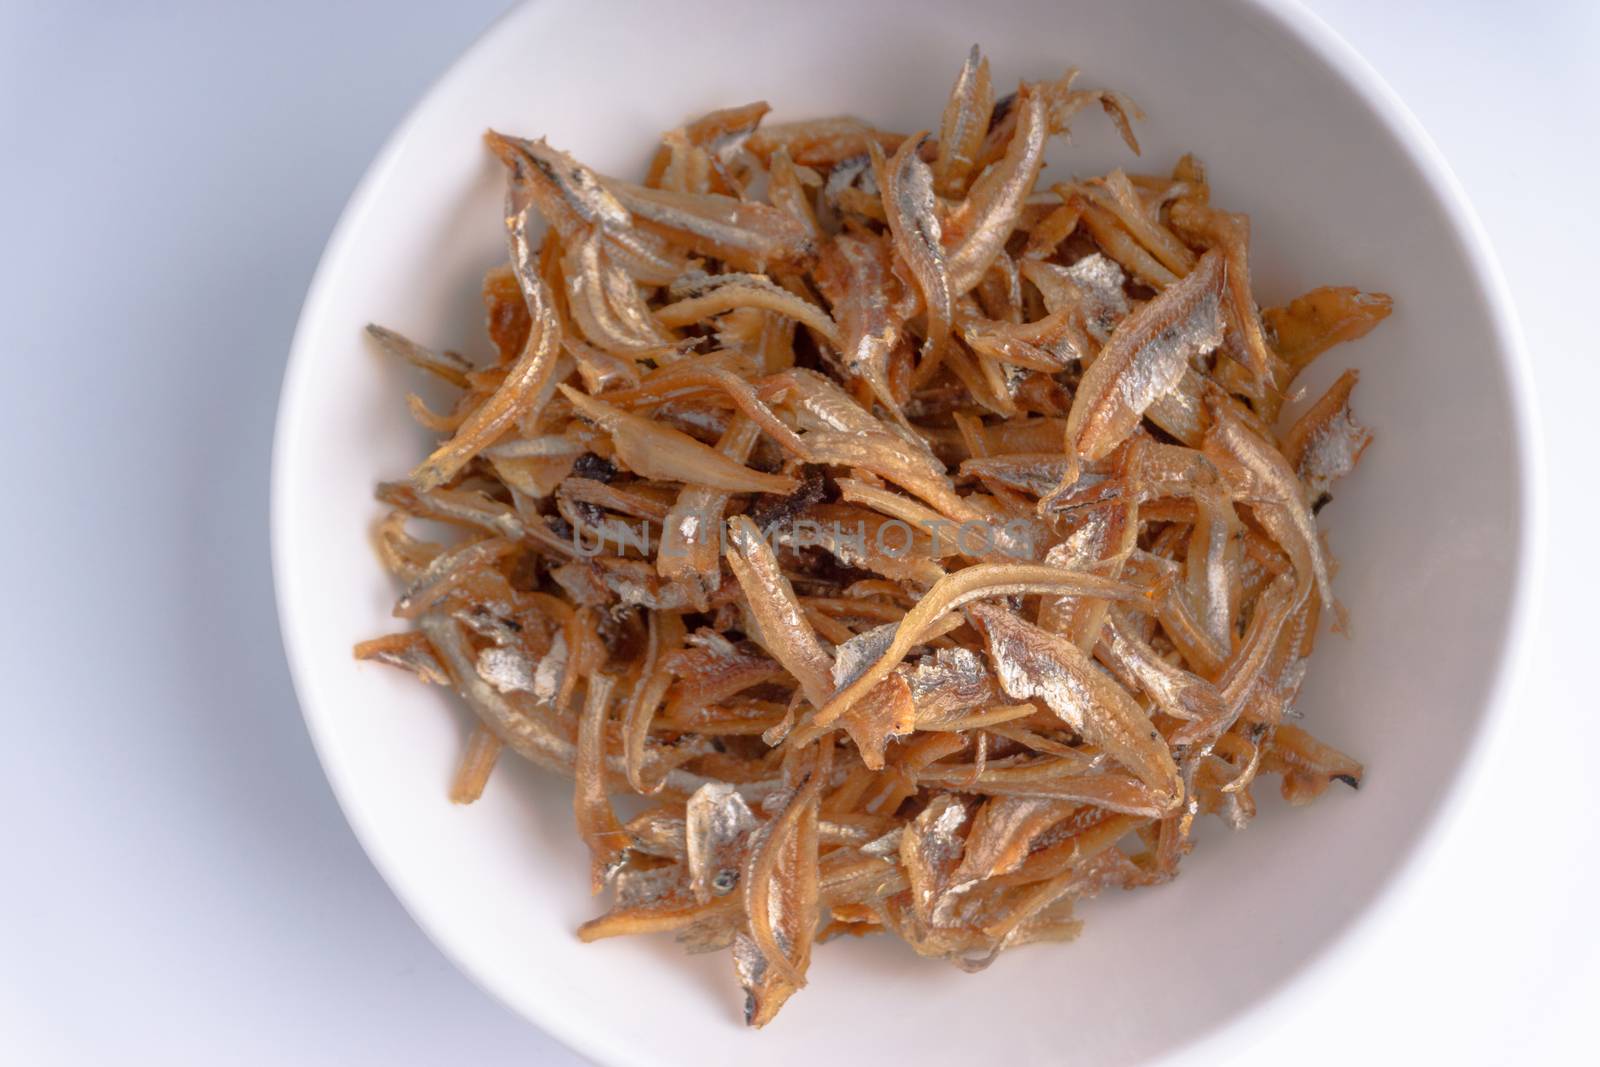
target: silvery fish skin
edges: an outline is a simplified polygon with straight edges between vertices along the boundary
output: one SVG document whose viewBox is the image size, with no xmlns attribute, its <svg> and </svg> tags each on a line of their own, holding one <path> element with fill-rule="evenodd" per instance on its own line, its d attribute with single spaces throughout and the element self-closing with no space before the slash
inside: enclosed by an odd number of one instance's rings
<svg viewBox="0 0 1600 1067">
<path fill-rule="evenodd" d="M 1249 222 L 1245 217 L 1222 212 L 1186 197 L 1173 205 L 1171 215 L 1174 225 L 1206 239 L 1214 251 L 1222 255 L 1227 265 L 1226 286 L 1231 319 L 1239 332 L 1256 384 L 1269 394 L 1275 391 L 1274 365 L 1276 358 L 1267 345 L 1259 311 L 1252 296 L 1248 256 Z"/>
<path fill-rule="evenodd" d="M 874 169 L 879 173 L 889 225 L 897 246 L 922 295 L 927 316 L 927 334 L 924 346 L 924 359 L 941 350 L 947 339 L 953 317 L 954 293 L 947 265 L 931 170 L 916 151 L 921 139 L 917 136 L 903 143 L 892 158 L 884 162 L 880 148 L 872 148 Z"/>
<path fill-rule="evenodd" d="M 1101 253 L 1097 252 L 1080 258 L 1065 269 L 1065 274 L 1085 295 L 1084 319 L 1087 329 L 1096 340 L 1104 345 L 1117 325 L 1129 312 L 1129 304 L 1124 290 L 1125 274 L 1117 264 Z"/>
<path fill-rule="evenodd" d="M 604 558 L 596 561 L 602 584 L 617 596 L 619 603 L 624 606 L 642 606 L 654 611 L 681 611 L 692 607 L 694 596 L 687 587 L 678 583 L 661 579 L 650 561 L 618 558 Z"/>
<path fill-rule="evenodd" d="M 436 519 L 472 527 L 514 540 L 527 536 L 528 528 L 514 508 L 474 490 L 442 489 L 419 491 L 409 483 L 379 483 L 377 494 L 378 499 L 419 517 Z"/>
<path fill-rule="evenodd" d="M 500 648 L 522 648 L 522 624 L 509 617 L 516 612 L 507 601 L 485 601 L 449 613 L 477 635 L 491 641 Z"/>
<path fill-rule="evenodd" d="M 533 167 L 555 187 L 574 214 L 586 224 L 623 230 L 632 228 L 633 218 L 622 204 L 602 183 L 599 175 L 566 152 L 553 148 L 542 138 L 535 140 L 504 138 L 523 152 Z M 564 238 L 572 236 L 572 230 L 561 233 Z"/>
<path fill-rule="evenodd" d="M 502 694 L 515 691 L 532 692 L 534 684 L 534 666 L 523 653 L 515 649 L 506 647 L 487 647 L 478 652 L 476 666 L 478 675 Z"/>
<path fill-rule="evenodd" d="M 960 896 L 987 879 L 1015 870 L 1027 858 L 1029 846 L 1053 825 L 1072 813 L 1076 806 L 1060 799 L 1033 797 L 995 797 L 983 802 L 964 843 L 962 860 L 933 910 L 934 922 L 941 925 L 948 924 L 953 918 Z"/>
<path fill-rule="evenodd" d="M 397 602 L 395 613 L 398 617 L 413 618 L 430 608 L 448 593 L 460 576 L 469 571 L 504 557 L 516 548 L 510 541 L 498 538 L 484 540 L 466 543 L 440 554 L 426 566 L 416 580 L 408 586 Z"/>
<path fill-rule="evenodd" d="M 410 476 L 417 489 L 424 491 L 444 485 L 481 450 L 492 444 L 549 397 L 548 382 L 560 355 L 561 327 L 552 307 L 551 294 L 537 271 L 537 258 L 528 234 L 528 209 L 531 202 L 525 166 L 516 165 L 507 193 L 505 219 L 513 266 L 533 323 L 525 347 L 493 395 L 474 410 L 451 439 L 435 450 Z"/>
<path fill-rule="evenodd" d="M 644 284 L 664 284 L 682 270 L 685 257 L 658 236 L 635 228 L 631 215 L 604 186 L 599 175 L 564 152 L 551 147 L 542 139 L 532 141 L 491 133 L 490 144 L 515 171 L 522 171 L 522 210 L 536 209 L 564 243 L 579 238 L 590 229 L 600 229 L 609 256 L 633 277 Z"/>
<path fill-rule="evenodd" d="M 977 599 L 1046 592 L 1084 594 L 1125 601 L 1135 596 L 1134 587 L 1088 574 L 1077 573 L 1045 565 L 1017 563 L 980 563 L 946 575 L 933 583 L 915 607 L 898 624 L 894 640 L 881 658 L 855 680 L 838 691 L 825 708 L 821 708 L 808 728 L 795 733 L 807 741 L 818 735 L 819 729 L 835 719 L 898 666 L 898 660 L 913 649 L 938 620 Z"/>
<path fill-rule="evenodd" d="M 861 846 L 860 850 L 864 855 L 880 858 L 890 858 L 898 856 L 905 830 L 904 826 L 898 826 L 893 829 Z"/>
<path fill-rule="evenodd" d="M 568 660 L 568 650 L 564 634 L 558 632 L 554 637 L 550 648 L 540 660 L 532 676 L 528 690 L 536 701 L 542 706 L 552 706 L 564 683 Z"/>
<path fill-rule="evenodd" d="M 1001 686 L 1010 696 L 1021 701 L 1040 697 L 1067 725 L 1107 751 L 1164 800 L 1176 806 L 1183 793 L 1178 772 L 1164 741 L 1139 706 L 1071 642 L 1026 623 L 1004 608 L 980 603 L 967 609 L 981 627 L 988 642 L 989 656 Z"/>
<path fill-rule="evenodd" d="M 1101 504 L 1080 508 L 1068 514 L 1076 524 L 1064 540 L 1047 551 L 1044 562 L 1069 570 L 1089 572 L 1109 577 L 1120 577 L 1124 561 L 1136 542 L 1136 513 L 1131 502 L 1113 499 Z M 1091 648 L 1109 607 L 1101 600 L 1062 595 L 1042 600 L 1038 623 L 1045 630 L 1067 637 L 1085 651 Z"/>
<path fill-rule="evenodd" d="M 994 701 L 1000 694 L 996 681 L 978 654 L 969 649 L 968 648 L 939 649 L 925 655 L 905 674 L 916 706 L 918 727 L 927 728 L 957 719 L 964 714 Z"/>
<path fill-rule="evenodd" d="M 823 198 L 827 203 L 837 207 L 843 190 L 854 186 L 871 195 L 880 195 L 869 155 L 864 153 L 838 163 L 832 168 L 823 187 Z"/>
<path fill-rule="evenodd" d="M 731 494 L 708 487 L 685 485 L 663 523 L 663 547 L 657 556 L 657 569 L 661 577 L 681 582 L 698 593 L 701 603 L 709 592 L 721 583 L 719 541 L 725 511 Z M 759 426 L 741 414 L 731 425 L 717 445 L 717 450 L 729 459 L 742 465 L 746 462 L 760 435 Z"/>
<path fill-rule="evenodd" d="M 1358 372 L 1353 369 L 1345 371 L 1318 401 L 1300 417 L 1284 436 L 1282 452 L 1306 487 L 1308 498 L 1315 502 L 1323 498 L 1332 483 L 1353 470 L 1373 438 L 1372 432 L 1355 421 L 1350 406 L 1351 393 L 1358 380 Z"/>
<path fill-rule="evenodd" d="M 562 258 L 562 269 L 570 311 L 579 329 L 588 341 L 603 350 L 625 357 L 658 350 L 675 342 L 674 336 L 662 327 L 646 304 L 632 279 L 612 263 L 606 255 L 598 232 L 590 231 L 568 243 Z"/>
<path fill-rule="evenodd" d="M 1302 578 L 1314 583 L 1324 609 L 1332 611 L 1335 607 L 1327 566 L 1314 516 L 1305 496 L 1305 488 L 1282 454 L 1246 427 L 1229 408 L 1214 397 L 1209 397 L 1208 406 L 1213 422 L 1205 440 L 1206 452 L 1238 463 L 1250 473 L 1256 492 L 1271 500 L 1253 503 L 1252 511 L 1280 547 L 1289 554 Z"/>
<path fill-rule="evenodd" d="M 853 682 L 884 654 L 893 640 L 899 623 L 890 622 L 868 629 L 835 647 L 832 679 L 836 689 L 841 689 Z"/>
<path fill-rule="evenodd" d="M 726 558 L 745 595 L 750 614 L 759 632 L 757 639 L 800 683 L 806 698 L 819 707 L 833 693 L 829 681 L 834 668 L 833 659 L 822 647 L 811 624 L 800 607 L 789 579 L 784 575 L 770 546 L 748 516 L 736 516 L 728 522 L 730 546 Z"/>
<path fill-rule="evenodd" d="M 909 877 L 913 908 L 924 922 L 933 924 L 935 903 L 945 890 L 963 855 L 964 837 L 960 832 L 967 823 L 968 813 L 964 803 L 947 793 L 936 796 L 911 824 L 906 827 L 900 845 L 900 859 Z"/>
<path fill-rule="evenodd" d="M 1196 494 L 1197 518 L 1188 549 L 1189 595 L 1209 636 L 1220 647 L 1228 646 L 1233 631 L 1234 597 L 1233 592 L 1238 564 L 1238 519 L 1230 500 L 1221 494 L 1214 492 Z"/>
<path fill-rule="evenodd" d="M 683 235 L 699 253 L 723 259 L 743 268 L 763 269 L 770 264 L 798 264 L 809 260 L 816 250 L 803 224 L 785 212 L 768 205 L 738 200 L 717 194 L 692 194 L 658 190 L 609 179 L 605 184 L 636 218 Z"/>
<path fill-rule="evenodd" d="M 1096 646 L 1096 656 L 1116 673 L 1145 692 L 1164 713 L 1180 719 L 1193 720 L 1219 715 L 1222 709 L 1222 698 L 1211 683 L 1162 659 L 1121 620 L 1113 610 Z"/>
<path fill-rule="evenodd" d="M 955 297 L 965 293 L 978 284 L 1014 230 L 1027 197 L 1032 190 L 1041 168 L 1048 131 L 1042 102 L 1032 94 L 1024 94 L 1018 109 L 1017 128 L 1001 162 L 978 179 L 968 197 L 966 224 L 957 245 L 948 250 L 948 271 L 950 291 Z"/>
<path fill-rule="evenodd" d="M 1061 454 L 1018 453 L 1014 454 L 969 459 L 962 462 L 959 472 L 964 476 L 970 475 L 1043 497 L 1058 487 L 1071 473 L 1071 462 Z"/>
<path fill-rule="evenodd" d="M 832 302 L 840 333 L 840 354 L 848 371 L 867 382 L 877 400 L 892 413 L 900 409 L 888 382 L 888 360 L 900 337 L 901 321 L 894 315 L 886 290 L 892 277 L 887 249 L 882 241 L 840 234 L 825 247 L 818 272 L 825 296 Z"/>
<path fill-rule="evenodd" d="M 938 155 L 933 165 L 936 187 L 942 195 L 957 195 L 973 169 L 991 120 L 994 98 L 988 63 L 982 56 L 978 46 L 974 44 L 951 90 L 949 102 L 941 120 Z"/>
<path fill-rule="evenodd" d="M 685 848 L 690 890 L 696 899 L 703 903 L 732 891 L 737 882 L 744 841 L 759 823 L 735 787 L 726 783 L 708 783 L 696 791 L 688 800 L 685 811 Z"/>
<path fill-rule="evenodd" d="M 1069 411 L 1066 433 L 1068 450 L 1082 459 L 1102 459 L 1134 430 L 1146 410 L 1180 380 L 1191 359 L 1215 350 L 1222 338 L 1221 291 L 1226 271 L 1219 256 L 1209 252 L 1190 274 L 1123 320 L 1084 376 Z"/>
<path fill-rule="evenodd" d="M 1205 380 L 1192 368 L 1185 368 L 1176 385 L 1166 393 L 1156 399 L 1146 411 L 1146 416 L 1153 424 L 1191 448 L 1198 448 L 1203 440 L 1205 429 L 1209 421 L 1205 411 L 1203 397 Z"/>
<path fill-rule="evenodd" d="M 612 881 L 615 896 L 613 905 L 615 909 L 641 909 L 659 905 L 683 893 L 683 870 L 678 864 L 654 868 L 640 868 L 629 866 L 621 868 Z"/>
<path fill-rule="evenodd" d="M 539 765 L 570 775 L 575 751 L 571 741 L 561 735 L 549 719 L 540 715 L 523 713 L 507 701 L 506 697 L 478 675 L 476 663 L 459 623 L 445 616 L 431 613 L 422 616 L 418 624 L 451 673 L 463 698 L 491 730 L 521 755 Z"/>
<path fill-rule="evenodd" d="M 1300 475 L 1315 499 L 1327 490 L 1332 482 L 1348 474 L 1354 469 L 1361 454 L 1372 439 L 1372 432 L 1355 422 L 1348 411 L 1342 411 L 1319 429 L 1311 439 L 1299 469 Z"/>
<path fill-rule="evenodd" d="M 753 1025 L 760 1012 L 760 995 L 767 982 L 767 959 L 751 937 L 741 932 L 735 935 L 731 954 L 737 979 L 745 994 L 744 1018 L 747 1025 Z"/>
<path fill-rule="evenodd" d="M 630 820 L 627 827 L 636 851 L 643 854 L 681 861 L 685 860 L 685 839 L 686 827 L 684 819 L 654 808 Z"/>
</svg>

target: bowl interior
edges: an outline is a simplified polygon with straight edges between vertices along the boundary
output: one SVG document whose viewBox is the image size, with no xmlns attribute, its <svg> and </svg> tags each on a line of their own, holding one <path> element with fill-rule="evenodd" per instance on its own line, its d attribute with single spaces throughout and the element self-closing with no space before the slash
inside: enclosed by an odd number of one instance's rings
<svg viewBox="0 0 1600 1067">
<path fill-rule="evenodd" d="M 1522 543 L 1520 463 L 1502 330 L 1480 262 L 1439 187 L 1370 87 L 1280 17 L 1252 6 L 1027 0 L 1005 3 L 725 5 L 695 0 L 662 6 L 546 2 L 514 11 L 444 78 L 407 122 L 352 202 L 312 288 L 285 387 L 275 471 L 275 550 L 285 637 L 305 712 L 342 805 L 380 870 L 439 945 L 497 996 L 594 1058 L 617 1063 L 731 1062 L 757 1056 L 774 1067 L 848 1049 L 861 1058 L 912 1051 L 924 1064 L 1058 1060 L 1121 1064 L 1176 1050 L 1274 992 L 1342 931 L 1395 872 L 1433 815 L 1482 721 L 1503 650 Z M 1368 780 L 1359 795 L 1338 789 L 1308 809 L 1289 811 L 1263 782 L 1260 817 L 1242 834 L 1208 821 L 1176 884 L 1085 904 L 1086 930 L 1075 944 L 1028 947 L 972 977 L 883 939 L 823 945 L 806 988 L 764 1033 L 745 1033 L 728 958 L 683 955 L 667 937 L 579 945 L 571 931 L 594 911 L 565 783 L 506 759 L 479 805 L 453 808 L 444 792 L 469 723 L 449 695 L 349 657 L 353 642 L 400 627 L 388 614 L 395 592 L 371 556 L 372 483 L 407 471 L 428 444 L 406 415 L 404 397 L 418 379 L 371 350 L 360 329 L 375 320 L 431 345 L 485 353 L 477 286 L 484 270 L 502 259 L 501 173 L 478 139 L 486 126 L 539 135 L 614 174 L 639 175 L 659 131 L 705 109 L 764 97 L 782 118 L 852 112 L 906 131 L 933 126 L 959 63 L 973 41 L 985 46 L 999 89 L 1080 65 L 1084 84 L 1120 88 L 1147 109 L 1136 162 L 1097 113 L 1080 117 L 1071 144 L 1054 144 L 1048 175 L 1094 174 L 1116 165 L 1162 171 L 1191 149 L 1209 165 L 1217 203 L 1252 216 L 1256 295 L 1265 306 L 1326 283 L 1392 292 L 1397 312 L 1367 340 L 1332 351 L 1310 380 L 1312 397 L 1344 366 L 1361 368 L 1356 408 L 1378 439 L 1321 519 L 1340 564 L 1335 588 L 1354 619 L 1349 639 L 1324 634 L 1299 708 L 1312 731 L 1367 762 Z"/>
</svg>

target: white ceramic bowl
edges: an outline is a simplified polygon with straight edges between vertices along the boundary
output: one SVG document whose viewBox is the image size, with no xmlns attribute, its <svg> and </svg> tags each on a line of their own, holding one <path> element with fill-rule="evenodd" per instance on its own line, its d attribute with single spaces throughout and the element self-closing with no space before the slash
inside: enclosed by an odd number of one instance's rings
<svg viewBox="0 0 1600 1067">
<path fill-rule="evenodd" d="M 921 1064 L 1141 1061 L 1183 1054 L 1219 1026 L 1246 1026 L 1295 990 L 1404 870 L 1453 793 L 1489 720 L 1520 623 L 1534 515 L 1525 388 L 1506 296 L 1476 226 L 1435 150 L 1371 70 L 1308 14 L 1275 6 L 1047 0 L 999 3 L 599 4 L 552 0 L 514 10 L 470 50 L 413 111 L 367 174 L 333 236 L 304 307 L 283 391 L 274 467 L 273 540 L 283 633 L 301 701 L 324 766 L 357 835 L 398 896 L 440 947 L 493 994 L 591 1058 L 614 1064 L 807 1063 L 913 1052 Z M 372 483 L 407 471 L 427 445 L 402 403 L 416 377 L 374 353 L 360 327 L 376 320 L 430 344 L 484 347 L 477 287 L 484 269 L 503 258 L 500 169 L 478 140 L 486 126 L 539 135 L 614 174 L 640 174 L 657 132 L 711 107 L 765 97 L 783 118 L 853 111 L 902 130 L 933 126 L 958 64 L 973 41 L 985 46 L 999 86 L 1081 65 L 1085 83 L 1124 89 L 1146 108 L 1144 166 L 1162 170 L 1188 149 L 1208 163 L 1217 201 L 1253 217 L 1255 286 L 1264 305 L 1323 283 L 1392 292 L 1398 310 L 1370 338 L 1327 355 L 1313 387 L 1351 363 L 1363 371 L 1356 405 L 1378 440 L 1322 519 L 1341 564 L 1335 587 L 1355 618 L 1353 639 L 1323 638 L 1301 706 L 1312 729 L 1367 762 L 1368 780 L 1359 795 L 1339 788 L 1308 809 L 1288 811 L 1265 784 L 1260 818 L 1240 835 L 1211 822 L 1175 885 L 1091 902 L 1080 941 L 1018 950 L 976 977 L 916 956 L 887 938 L 822 946 L 806 988 L 764 1032 L 745 1032 L 726 956 L 685 957 L 667 937 L 580 945 L 571 932 L 599 906 L 585 892 L 586 860 L 572 825 L 568 784 L 506 759 L 479 805 L 453 808 L 444 791 L 469 723 L 450 695 L 349 656 L 354 641 L 390 630 L 393 589 L 371 556 Z M 1072 144 L 1054 146 L 1049 174 L 1094 173 L 1131 161 L 1097 114 L 1082 116 Z"/>
</svg>

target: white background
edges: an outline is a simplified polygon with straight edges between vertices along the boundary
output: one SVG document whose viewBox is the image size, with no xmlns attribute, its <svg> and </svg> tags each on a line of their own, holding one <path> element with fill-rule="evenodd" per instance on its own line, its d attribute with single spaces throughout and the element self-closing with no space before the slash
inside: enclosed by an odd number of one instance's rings
<svg viewBox="0 0 1600 1067">
<path fill-rule="evenodd" d="M 481 994 L 423 939 L 369 866 L 328 792 L 296 709 L 276 632 L 267 546 L 267 459 L 278 385 L 301 297 L 338 211 L 381 141 L 433 78 L 504 8 L 504 0 L 464 0 L 437 6 L 285 0 L 236 10 L 203 3 L 101 4 L 0 2 L 0 590 L 0 710 L 0 1063 L 578 1063 L 576 1058 Z M 1490 234 L 1518 301 L 1539 391 L 1550 506 L 1540 633 L 1509 724 L 1494 743 L 1486 788 L 1468 796 L 1422 869 L 1385 915 L 1376 947 L 1350 960 L 1318 1003 L 1297 1007 L 1260 1046 L 1226 1050 L 1245 1063 L 1386 1061 L 1397 1052 L 1442 1063 L 1594 1062 L 1591 1016 L 1600 1000 L 1600 830 L 1595 819 L 1596 700 L 1594 442 L 1600 384 L 1595 178 L 1600 171 L 1600 9 L 1588 3 L 1402 5 L 1389 0 L 1316 0 L 1310 6 L 1363 52 L 1415 111 L 1456 169 Z"/>
</svg>

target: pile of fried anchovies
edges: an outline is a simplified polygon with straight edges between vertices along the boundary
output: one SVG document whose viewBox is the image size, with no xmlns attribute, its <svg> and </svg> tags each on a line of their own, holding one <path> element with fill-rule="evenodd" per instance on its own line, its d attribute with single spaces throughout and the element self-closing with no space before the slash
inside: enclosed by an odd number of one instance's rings
<svg viewBox="0 0 1600 1067">
<path fill-rule="evenodd" d="M 994 97 L 988 64 L 975 48 L 958 75 L 936 135 L 891 133 L 851 117 L 764 126 L 765 102 L 718 111 L 667 133 L 642 185 L 602 176 L 542 140 L 486 135 L 508 173 L 509 260 L 483 283 L 494 359 L 479 366 L 372 326 L 377 343 L 459 391 L 444 414 L 412 395 L 412 414 L 443 441 L 406 480 L 380 485 L 379 554 L 405 588 L 394 614 L 415 625 L 355 650 L 455 690 L 478 718 L 451 791 L 458 803 L 477 798 L 503 748 L 573 778 L 576 822 L 611 908 L 579 931 L 584 939 L 669 930 L 691 951 L 730 948 L 750 1024 L 764 1025 L 802 984 L 817 941 L 889 930 L 920 953 L 978 970 L 1008 947 L 1075 935 L 1074 901 L 1106 888 L 1156 885 L 1173 877 L 1202 812 L 1245 826 L 1258 773 L 1276 774 L 1290 803 L 1309 802 L 1338 778 L 1355 787 L 1362 766 L 1290 722 L 1320 621 L 1340 615 L 1314 515 L 1372 438 L 1349 414 L 1353 370 L 1281 432 L 1279 414 L 1302 369 L 1331 345 L 1363 335 L 1390 312 L 1386 295 L 1327 287 L 1262 312 L 1251 297 L 1248 218 L 1213 206 L 1202 165 L 1187 155 L 1165 176 L 1121 172 L 1038 188 L 1048 141 L 1092 104 L 1111 118 L 1134 153 L 1135 105 L 1114 91 L 1074 89 L 1074 73 Z M 625 820 L 612 805 L 619 793 L 643 798 L 643 813 Z"/>
</svg>

